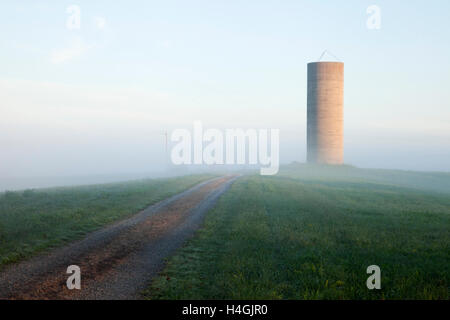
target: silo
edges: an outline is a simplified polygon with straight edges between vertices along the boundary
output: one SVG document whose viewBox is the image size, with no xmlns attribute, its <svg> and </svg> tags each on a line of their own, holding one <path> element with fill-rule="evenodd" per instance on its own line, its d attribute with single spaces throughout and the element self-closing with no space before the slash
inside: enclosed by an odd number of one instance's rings
<svg viewBox="0 0 450 320">
<path fill-rule="evenodd" d="M 344 64 L 340 62 L 314 62 L 308 64 L 307 83 L 307 161 L 311 163 L 334 164 L 343 164 L 343 101 L 344 79 Z"/>
</svg>

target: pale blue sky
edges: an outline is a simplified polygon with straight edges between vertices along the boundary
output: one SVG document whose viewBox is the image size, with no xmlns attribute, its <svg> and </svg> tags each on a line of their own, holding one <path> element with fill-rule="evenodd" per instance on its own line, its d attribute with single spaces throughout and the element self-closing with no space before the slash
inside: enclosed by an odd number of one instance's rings
<svg viewBox="0 0 450 320">
<path fill-rule="evenodd" d="M 229 1 L 2 1 L 0 5 L 0 113 L 0 148 L 2 155 L 0 175 L 52 175 L 93 173 L 136 172 L 161 167 L 164 159 L 160 132 L 178 127 L 190 128 L 193 120 L 203 120 L 205 127 L 260 127 L 281 129 L 281 162 L 304 161 L 306 145 L 306 63 L 317 60 L 323 50 L 328 49 L 345 62 L 345 161 L 357 166 L 450 171 L 450 1 L 357 1 Z M 73 3 L 81 8 L 81 30 L 66 29 L 66 8 Z M 381 30 L 370 30 L 366 27 L 367 7 L 374 4 L 381 8 Z"/>
</svg>

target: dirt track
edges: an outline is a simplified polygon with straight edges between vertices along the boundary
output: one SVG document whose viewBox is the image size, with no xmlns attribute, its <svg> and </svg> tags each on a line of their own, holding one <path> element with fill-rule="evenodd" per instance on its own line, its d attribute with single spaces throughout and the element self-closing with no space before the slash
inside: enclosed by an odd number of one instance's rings
<svg viewBox="0 0 450 320">
<path fill-rule="evenodd" d="M 89 235 L 82 240 L 44 255 L 37 256 L 29 260 L 9 267 L 0 273 L 0 299 L 139 299 L 141 291 L 164 265 L 164 259 L 170 255 L 190 237 L 200 225 L 204 214 L 209 210 L 237 177 L 227 176 L 207 181 L 177 195 L 151 206 L 130 218 L 119 222 Z M 67 277 L 66 270 L 69 265 L 78 265 L 81 269 L 81 290 L 69 290 L 66 286 Z"/>
</svg>

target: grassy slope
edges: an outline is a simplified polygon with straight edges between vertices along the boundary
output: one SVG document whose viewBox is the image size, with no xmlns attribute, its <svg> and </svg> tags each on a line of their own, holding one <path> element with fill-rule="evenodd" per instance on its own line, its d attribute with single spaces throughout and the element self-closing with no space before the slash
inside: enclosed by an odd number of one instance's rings
<svg viewBox="0 0 450 320">
<path fill-rule="evenodd" d="M 274 177 L 249 176 L 239 179 L 220 200 L 218 206 L 207 215 L 204 228 L 179 253 L 169 260 L 167 268 L 153 283 L 147 294 L 151 299 L 191 299 L 350 299 L 449 299 L 450 278 L 450 198 L 447 193 L 432 192 L 438 185 L 439 191 L 448 192 L 449 175 L 432 174 L 432 179 L 440 180 L 438 184 L 430 185 L 427 180 L 430 174 L 408 176 L 406 172 L 393 171 L 378 175 L 353 168 L 345 168 L 328 174 L 334 178 L 325 180 L 326 175 L 314 174 L 305 166 L 290 166 Z M 373 264 L 379 265 L 382 271 L 382 290 L 369 291 L 366 286 L 366 267 Z M 394 186 L 395 176 L 402 176 L 400 186 L 407 181 L 416 189 Z M 342 170 L 352 171 L 343 175 Z"/>
<path fill-rule="evenodd" d="M 69 187 L 8 192 L 0 194 L 0 266 L 23 259 L 35 253 L 79 238 L 86 234 L 114 221 L 130 216 L 151 204 L 180 192 L 213 176 L 207 175 L 194 175 L 176 178 L 134 181 L 123 183 L 117 183 L 87 186 Z"/>
</svg>

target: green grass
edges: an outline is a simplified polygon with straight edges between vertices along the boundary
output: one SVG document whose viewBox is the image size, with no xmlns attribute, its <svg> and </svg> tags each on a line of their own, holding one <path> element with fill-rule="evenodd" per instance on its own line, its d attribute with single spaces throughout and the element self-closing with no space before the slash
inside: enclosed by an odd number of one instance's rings
<svg viewBox="0 0 450 320">
<path fill-rule="evenodd" d="M 421 174 L 395 171 L 376 173 L 350 167 L 337 169 L 324 168 L 314 175 L 308 166 L 296 166 L 284 168 L 278 177 L 246 176 L 236 181 L 229 191 L 221 197 L 217 206 L 207 214 L 204 226 L 188 244 L 169 260 L 166 268 L 145 293 L 148 299 L 449 299 L 450 271 L 450 198 L 445 187 L 450 181 L 448 174 Z M 366 268 L 374 264 L 381 267 L 381 290 L 368 290 Z M 436 179 L 439 183 L 433 187 L 427 179 Z M 404 177 L 395 185 L 397 176 Z M 412 188 L 404 187 L 410 183 Z"/>
<path fill-rule="evenodd" d="M 0 193 L 0 268 L 9 263 L 16 262 L 44 250 L 61 245 L 76 239 L 109 223 L 131 216 L 149 205 L 187 189 L 195 184 L 213 177 L 209 175 L 194 175 L 175 178 L 141 180 L 122 183 L 30 190 Z"/>
</svg>

